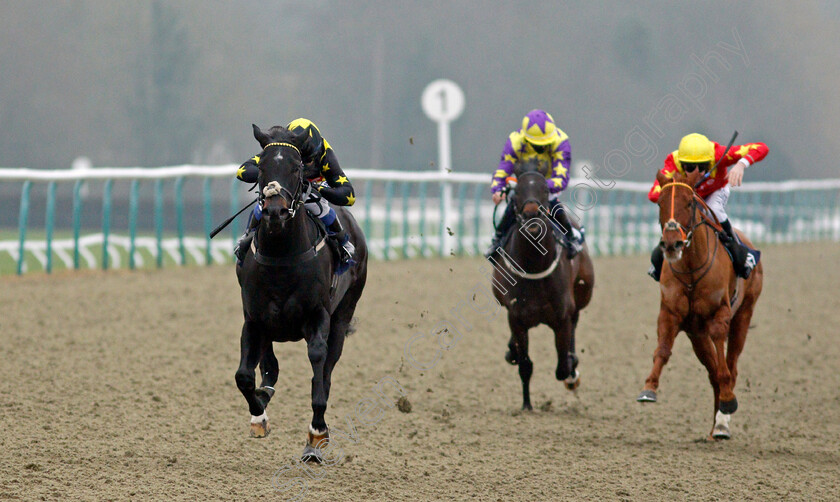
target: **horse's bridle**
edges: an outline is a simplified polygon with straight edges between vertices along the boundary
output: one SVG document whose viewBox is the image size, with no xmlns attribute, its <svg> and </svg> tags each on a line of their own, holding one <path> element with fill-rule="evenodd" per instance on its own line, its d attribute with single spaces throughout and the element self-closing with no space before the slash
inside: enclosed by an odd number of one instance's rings
<svg viewBox="0 0 840 502">
<path fill-rule="evenodd" d="M 300 163 L 299 180 L 298 185 L 294 193 L 282 186 L 279 182 L 275 180 L 268 182 L 262 190 L 260 195 L 261 203 L 265 199 L 276 196 L 284 197 L 284 193 L 289 195 L 287 200 L 290 219 L 295 217 L 297 211 L 305 202 L 312 190 L 311 184 L 305 182 L 303 178 L 303 163 L 301 159 Z M 285 142 L 273 142 L 265 145 L 263 149 L 263 156 L 266 149 L 273 146 L 289 148 L 294 149 L 302 159 L 300 150 L 295 145 Z M 303 191 L 306 185 L 306 192 Z"/>
<path fill-rule="evenodd" d="M 534 202 L 542 209 L 543 205 L 540 201 L 533 197 L 523 200 L 521 204 L 523 208 L 529 203 Z M 523 226 L 526 222 L 523 216 L 515 205 L 515 216 L 520 225 Z M 542 173 L 534 171 L 530 171 L 528 172 L 522 173 L 518 176 L 517 183 L 517 187 L 523 177 L 530 174 L 539 175 L 545 178 L 545 177 Z M 545 210 L 540 210 L 540 214 L 543 214 Z"/>
<path fill-rule="evenodd" d="M 672 190 L 671 195 L 671 212 L 669 220 L 663 226 L 663 233 L 667 230 L 679 230 L 683 239 L 684 247 L 687 249 L 690 245 L 694 230 L 699 226 L 705 224 L 717 232 L 723 232 L 715 214 L 708 206 L 691 185 L 679 182 L 672 182 L 662 186 L 662 191 L 671 186 L 688 188 L 692 193 L 691 216 L 689 227 L 685 227 L 675 219 L 675 196 L 676 190 Z M 698 278 L 688 283 L 676 277 L 689 291 L 693 290 L 695 285 L 711 270 L 711 266 L 716 256 L 717 248 L 715 244 L 714 251 L 707 254 L 706 261 L 695 269 L 687 271 L 681 271 L 677 270 L 669 263 L 670 268 L 675 274 L 684 275 L 692 275 L 704 268 L 706 268 Z M 702 211 L 700 211 L 701 216 L 700 220 L 695 223 L 695 216 L 697 213 L 697 206 L 698 202 L 711 214 L 714 221 Z"/>
</svg>

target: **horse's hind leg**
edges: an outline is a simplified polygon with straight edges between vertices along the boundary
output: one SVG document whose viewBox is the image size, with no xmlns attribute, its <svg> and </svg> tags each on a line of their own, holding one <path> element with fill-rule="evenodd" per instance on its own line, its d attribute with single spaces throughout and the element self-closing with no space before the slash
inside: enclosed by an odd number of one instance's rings
<svg viewBox="0 0 840 502">
<path fill-rule="evenodd" d="M 255 369 L 265 350 L 266 344 L 256 323 L 246 321 L 243 325 L 240 343 L 241 347 L 241 355 L 240 364 L 235 374 L 235 379 L 238 387 L 248 403 L 251 416 L 251 437 L 265 437 L 270 431 L 267 415 L 265 413 L 265 403 L 255 393 Z"/>
<path fill-rule="evenodd" d="M 522 383 L 523 401 L 522 410 L 532 410 L 530 398 L 530 380 L 533 370 L 533 364 L 528 355 L 528 329 L 521 323 L 509 314 L 508 319 L 509 325 L 512 333 L 513 349 L 515 349 L 515 359 L 518 365 L 520 378 Z"/>
</svg>

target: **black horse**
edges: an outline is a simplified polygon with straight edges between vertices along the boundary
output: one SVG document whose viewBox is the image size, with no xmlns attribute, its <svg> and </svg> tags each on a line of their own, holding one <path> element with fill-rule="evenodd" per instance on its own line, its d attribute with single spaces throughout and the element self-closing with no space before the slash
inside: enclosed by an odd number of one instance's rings
<svg viewBox="0 0 840 502">
<path fill-rule="evenodd" d="M 263 150 L 259 157 L 259 188 L 263 198 L 262 217 L 250 249 L 236 270 L 241 292 L 245 320 L 241 336 L 241 361 L 235 377 L 238 387 L 247 400 L 251 415 L 251 437 L 265 437 L 270 431 L 265 409 L 273 394 L 279 370 L 272 343 L 305 340 L 313 372 L 311 393 L 313 415 L 303 456 L 304 461 L 323 461 L 320 443 L 330 436 L 325 417 L 333 369 L 341 355 L 345 337 L 350 333 L 354 310 L 365 286 L 367 270 L 367 249 L 362 231 L 350 213 L 342 208 L 334 208 L 355 246 L 355 265 L 339 277 L 334 274 L 337 250 L 325 245 L 325 233 L 303 207 L 306 198 L 316 191 L 307 183 L 300 152 L 293 144 L 294 134 L 283 128 L 275 126 L 264 132 L 254 125 L 254 135 Z M 261 387 L 255 388 L 255 368 L 259 362 L 262 376 Z"/>
<path fill-rule="evenodd" d="M 572 391 L 579 385 L 578 360 L 575 354 L 575 333 L 580 311 L 590 302 L 594 281 L 594 269 L 585 244 L 580 253 L 570 260 L 557 242 L 551 224 L 546 178 L 547 166 L 534 159 L 516 166 L 517 185 L 512 199 L 518 224 L 511 230 L 512 235 L 494 262 L 493 286 L 495 298 L 508 309 L 508 321 L 511 332 L 508 352 L 504 358 L 511 364 L 518 365 L 523 389 L 523 409 L 531 410 L 529 383 L 534 366 L 528 355 L 528 330 L 541 324 L 547 324 L 554 332 L 558 361 L 555 374 L 557 379 L 564 381 L 567 388 Z"/>
</svg>

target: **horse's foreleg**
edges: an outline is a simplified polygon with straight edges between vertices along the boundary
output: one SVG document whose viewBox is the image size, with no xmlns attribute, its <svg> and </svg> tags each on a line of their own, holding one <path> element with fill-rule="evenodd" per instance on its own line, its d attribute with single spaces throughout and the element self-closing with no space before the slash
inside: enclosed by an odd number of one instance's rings
<svg viewBox="0 0 840 502">
<path fill-rule="evenodd" d="M 729 332 L 731 312 L 728 305 L 718 309 L 714 316 L 706 324 L 706 332 L 714 344 L 716 360 L 716 378 L 720 388 L 719 397 L 719 411 L 725 414 L 730 414 L 736 411 L 737 405 L 732 378 L 726 359 L 726 344 Z"/>
<path fill-rule="evenodd" d="M 676 315 L 661 307 L 657 325 L 657 336 L 658 340 L 653 359 L 653 366 L 651 371 L 645 382 L 643 390 L 637 398 L 638 402 L 656 402 L 657 398 L 656 394 L 662 370 L 667 363 L 671 355 L 674 341 L 679 331 L 680 318 Z"/>
<path fill-rule="evenodd" d="M 243 324 L 241 339 L 241 355 L 240 364 L 235 374 L 235 379 L 238 387 L 248 403 L 251 416 L 251 429 L 250 436 L 255 437 L 265 437 L 269 432 L 268 419 L 265 413 L 265 403 L 255 394 L 255 369 L 263 354 L 265 345 L 262 339 L 262 335 L 255 323 L 247 321 Z"/>
<path fill-rule="evenodd" d="M 258 399 L 263 402 L 263 406 L 266 407 L 268 403 L 273 396 L 275 392 L 274 386 L 277 381 L 279 373 L 279 365 L 273 350 L 273 346 L 270 340 L 266 340 L 262 358 L 259 365 L 262 376 L 262 381 L 260 387 L 255 390 Z"/>
<path fill-rule="evenodd" d="M 515 350 L 515 359 L 519 369 L 519 373 L 522 384 L 523 399 L 522 410 L 532 410 L 532 406 L 530 400 L 530 380 L 533 370 L 533 364 L 528 355 L 528 329 L 521 323 L 509 314 L 508 320 L 512 335 L 511 340 L 513 343 L 508 345 Z"/>
<path fill-rule="evenodd" d="M 577 357 L 574 353 L 574 326 L 577 315 L 566 315 L 551 326 L 554 332 L 555 344 L 558 360 L 555 375 L 558 380 L 564 381 L 565 386 L 570 390 L 576 389 L 579 384 L 579 374 L 576 369 L 577 363 Z"/>
<path fill-rule="evenodd" d="M 737 366 L 737 362 L 745 344 L 755 302 L 755 299 L 746 299 L 730 322 L 730 326 L 728 338 L 726 360 L 731 375 L 732 387 L 735 388 L 738 373 Z"/>
<path fill-rule="evenodd" d="M 326 446 L 324 442 L 328 439 L 329 433 L 324 417 L 327 406 L 327 400 L 324 382 L 324 368 L 327 360 L 328 350 L 328 338 L 330 330 L 330 320 L 329 313 L 322 307 L 314 316 L 307 341 L 308 356 L 312 367 L 313 373 L 311 391 L 313 416 L 308 435 L 308 441 L 302 459 L 306 461 L 315 461 L 320 462 L 324 459 L 320 449 Z"/>
</svg>

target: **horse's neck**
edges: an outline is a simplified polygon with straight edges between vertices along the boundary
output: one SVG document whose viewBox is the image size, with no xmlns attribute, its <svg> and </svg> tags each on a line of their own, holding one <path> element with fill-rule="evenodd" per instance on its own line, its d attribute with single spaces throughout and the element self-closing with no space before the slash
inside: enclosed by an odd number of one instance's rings
<svg viewBox="0 0 840 502">
<path fill-rule="evenodd" d="M 547 232 L 536 242 L 525 235 L 528 231 L 520 231 L 523 227 L 519 227 L 513 232 L 513 236 L 511 240 L 511 250 L 510 255 L 525 272 L 532 273 L 538 273 L 548 268 L 556 257 L 557 250 L 556 248 L 552 225 L 550 221 L 546 221 Z"/>
<path fill-rule="evenodd" d="M 305 252 L 312 247 L 315 234 L 314 225 L 309 225 L 307 213 L 302 207 L 284 229 L 272 235 L 267 232 L 261 224 L 258 230 L 257 241 L 260 254 L 274 257 L 291 256 Z"/>
</svg>

